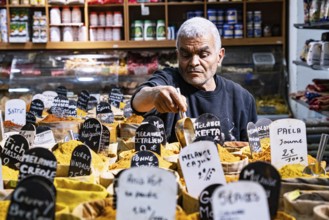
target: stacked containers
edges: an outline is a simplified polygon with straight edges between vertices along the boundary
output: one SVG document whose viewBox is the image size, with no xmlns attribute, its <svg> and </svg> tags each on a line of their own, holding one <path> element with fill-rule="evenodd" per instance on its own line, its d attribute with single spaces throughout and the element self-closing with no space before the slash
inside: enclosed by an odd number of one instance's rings
<svg viewBox="0 0 329 220">
<path fill-rule="evenodd" d="M 247 14 L 247 37 L 261 37 L 262 35 L 262 16 L 261 11 L 248 11 Z"/>
<path fill-rule="evenodd" d="M 131 35 L 130 34 L 130 39 L 135 41 L 148 40 L 166 40 L 165 24 L 164 20 L 160 19 L 158 20 L 136 20 L 131 23 L 131 27 L 130 31 Z"/>
<path fill-rule="evenodd" d="M 8 42 L 8 38 L 7 21 L 7 10 L 5 9 L 0 9 L 0 40 L 1 38 L 0 42 Z"/>
<path fill-rule="evenodd" d="M 117 41 L 122 40 L 121 35 L 121 29 L 123 25 L 123 21 L 122 14 L 120 11 L 116 11 L 112 12 L 110 11 L 106 11 L 108 12 L 90 12 L 89 16 L 90 26 L 89 30 L 90 36 L 90 41 Z"/>
</svg>

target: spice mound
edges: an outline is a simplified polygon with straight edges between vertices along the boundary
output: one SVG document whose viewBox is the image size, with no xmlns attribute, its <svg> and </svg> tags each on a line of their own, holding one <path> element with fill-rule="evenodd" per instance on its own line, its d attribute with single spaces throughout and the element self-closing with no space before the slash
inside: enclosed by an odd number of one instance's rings
<svg viewBox="0 0 329 220">
<path fill-rule="evenodd" d="M 3 181 L 4 180 L 16 180 L 18 179 L 19 171 L 17 170 L 12 169 L 7 166 L 3 165 L 2 168 Z"/>
<path fill-rule="evenodd" d="M 68 117 L 59 117 L 53 114 L 50 114 L 46 116 L 42 121 L 43 122 L 53 122 L 68 121 L 72 121 L 77 119 L 75 118 L 70 116 Z"/>
<path fill-rule="evenodd" d="M 223 162 L 236 162 L 240 161 L 240 157 L 235 156 L 228 151 L 228 150 L 223 147 L 222 147 L 219 145 L 217 146 L 220 158 L 220 161 Z"/>
<path fill-rule="evenodd" d="M 143 123 L 141 122 L 145 119 L 141 116 L 137 115 L 133 114 L 135 115 L 133 115 L 128 118 L 127 117 L 126 123 L 134 123 L 138 124 Z"/>
<path fill-rule="evenodd" d="M 305 166 L 301 164 L 290 164 L 282 167 L 279 171 L 280 174 L 282 178 L 291 178 L 306 177 L 310 178 L 313 177 L 313 176 L 306 174 L 303 173 Z M 329 176 L 323 175 L 318 176 L 321 177 L 327 177 Z"/>
</svg>

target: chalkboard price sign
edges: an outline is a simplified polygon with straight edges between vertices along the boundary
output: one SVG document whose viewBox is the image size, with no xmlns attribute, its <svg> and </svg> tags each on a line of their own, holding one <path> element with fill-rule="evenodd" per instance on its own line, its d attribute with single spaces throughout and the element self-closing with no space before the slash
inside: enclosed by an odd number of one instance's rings
<svg viewBox="0 0 329 220">
<path fill-rule="evenodd" d="M 194 126 L 195 124 L 195 134 L 196 138 L 197 138 L 201 136 L 209 136 L 213 137 L 215 142 L 217 143 L 221 143 L 221 138 L 220 121 L 215 115 L 208 113 L 207 113 L 200 115 L 195 121 Z"/>
<path fill-rule="evenodd" d="M 55 91 L 57 92 L 57 94 L 62 96 L 67 97 L 67 92 L 68 92 L 66 87 L 64 86 L 58 86 Z"/>
<path fill-rule="evenodd" d="M 19 134 L 15 134 L 8 137 L 2 150 L 1 156 L 2 162 L 3 165 L 7 165 L 13 169 L 17 169 L 18 165 L 18 164 L 22 162 L 22 158 L 25 153 L 29 148 L 29 146 L 28 142 L 25 137 Z"/>
<path fill-rule="evenodd" d="M 140 152 L 136 152 L 134 156 L 132 157 L 131 162 L 131 167 L 135 167 L 148 166 L 158 167 L 159 166 L 159 162 L 158 159 L 154 153 L 150 151 L 138 151 Z"/>
<path fill-rule="evenodd" d="M 207 187 L 200 193 L 199 200 L 199 208 L 200 220 L 214 220 L 213 215 L 211 202 L 211 198 L 213 193 L 215 189 L 221 186 L 221 184 L 212 184 Z"/>
<path fill-rule="evenodd" d="M 129 102 L 127 102 L 123 109 L 123 113 L 125 118 L 130 118 L 128 117 L 132 116 L 132 112 L 131 103 Z"/>
<path fill-rule="evenodd" d="M 162 138 L 162 145 L 164 145 L 165 146 L 167 141 L 166 140 L 166 136 L 164 123 L 162 119 L 156 116 L 149 116 L 145 118 L 142 123 L 148 123 L 153 125 L 157 127 L 160 131 Z"/>
<path fill-rule="evenodd" d="M 95 107 L 96 107 L 98 102 L 96 98 L 96 97 L 91 95 L 88 100 L 87 106 L 87 110 L 91 110 Z"/>
<path fill-rule="evenodd" d="M 252 154 L 255 153 L 261 152 L 262 148 L 261 150 L 260 140 L 256 126 L 253 122 L 249 122 L 247 125 L 247 130 L 249 145 L 250 149 Z"/>
<path fill-rule="evenodd" d="M 280 192 L 281 184 L 281 177 L 279 173 L 271 164 L 265 162 L 257 161 L 259 162 L 255 162 L 251 163 L 244 167 L 240 173 L 239 180 L 247 180 L 257 182 L 263 186 L 266 192 L 267 197 L 269 206 L 270 208 L 270 213 L 272 217 L 275 217 L 278 209 Z"/>
<path fill-rule="evenodd" d="M 258 120 L 255 125 L 256 125 L 256 126 L 258 133 L 260 139 L 267 138 L 269 138 L 269 125 L 273 122 L 269 119 L 266 118 L 262 118 Z"/>
<path fill-rule="evenodd" d="M 98 119 L 103 123 L 113 123 L 114 121 L 114 114 L 112 112 L 110 104 L 106 102 L 100 102 L 96 107 L 96 114 Z"/>
<path fill-rule="evenodd" d="M 34 114 L 30 112 L 26 112 L 26 123 L 30 123 L 35 125 L 36 123 L 36 118 Z"/>
<path fill-rule="evenodd" d="M 90 95 L 88 91 L 84 90 L 78 95 L 77 107 L 82 110 L 87 111 L 88 100 L 89 100 Z"/>
<path fill-rule="evenodd" d="M 98 153 L 100 148 L 101 139 L 102 133 L 102 125 L 97 119 L 93 118 L 88 118 L 90 119 L 85 120 L 80 129 L 79 134 L 79 140 L 81 141 L 93 150 L 94 152 Z"/>
<path fill-rule="evenodd" d="M 120 106 L 120 104 L 123 100 L 123 95 L 120 89 L 118 88 L 113 88 L 110 93 L 109 98 L 109 103 L 113 106 L 119 108 Z"/>
<path fill-rule="evenodd" d="M 155 152 L 160 155 L 161 155 L 161 150 L 160 146 L 162 141 L 162 138 L 160 130 L 155 126 L 151 124 L 142 124 L 136 129 L 135 140 L 135 149 L 136 151 L 149 150 Z"/>
<path fill-rule="evenodd" d="M 44 103 L 39 99 L 34 99 L 36 100 L 32 100 L 30 108 L 30 112 L 34 114 L 35 116 L 40 118 L 42 117 L 42 113 L 44 109 Z"/>
<path fill-rule="evenodd" d="M 69 108 L 69 101 L 67 97 L 59 95 L 60 96 L 55 97 L 53 103 L 52 109 L 52 113 L 59 117 L 62 117 L 67 115 Z"/>
<path fill-rule="evenodd" d="M 77 115 L 77 109 L 76 111 L 77 107 L 77 102 L 74 100 L 69 100 L 69 104 L 68 111 L 67 115 L 70 116 L 76 117 Z"/>
<path fill-rule="evenodd" d="M 57 163 L 57 161 L 55 157 L 52 152 L 45 148 L 41 147 L 35 147 L 25 152 L 25 153 L 22 158 L 22 161 L 19 168 L 19 180 L 21 180 L 27 177 L 32 175 L 43 176 L 49 179 L 53 182 L 56 175 Z"/>
<path fill-rule="evenodd" d="M 73 150 L 70 163 L 68 176 L 70 177 L 83 176 L 90 175 L 91 173 L 91 164 L 92 158 L 90 150 L 86 145 L 79 145 Z"/>
<path fill-rule="evenodd" d="M 55 194 L 53 191 L 54 187 L 50 187 L 48 182 L 46 178 L 40 176 L 36 177 L 35 176 L 31 176 L 19 182 L 17 186 L 13 192 L 11 197 L 11 201 L 9 206 L 6 219 L 8 220 L 27 219 L 41 219 L 48 220 L 55 219 Z"/>
<path fill-rule="evenodd" d="M 104 153 L 108 152 L 109 147 L 110 143 L 110 130 L 106 127 L 108 126 L 102 125 L 103 131 L 102 129 L 102 134 L 101 139 L 100 150 L 98 151 L 102 152 L 106 152 Z"/>
</svg>

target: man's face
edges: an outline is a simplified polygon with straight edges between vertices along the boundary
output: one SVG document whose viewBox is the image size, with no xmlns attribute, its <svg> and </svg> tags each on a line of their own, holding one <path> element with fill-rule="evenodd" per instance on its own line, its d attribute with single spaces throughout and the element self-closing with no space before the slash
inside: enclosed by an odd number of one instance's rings
<svg viewBox="0 0 329 220">
<path fill-rule="evenodd" d="M 214 37 L 210 34 L 209 35 L 197 38 L 179 38 L 179 47 L 177 51 L 178 58 L 179 62 L 179 67 L 181 75 L 186 82 L 192 85 L 197 88 L 208 91 L 214 90 L 216 87 L 215 82 L 213 76 L 215 75 L 218 65 L 220 65 L 224 56 L 225 52 L 223 48 L 218 52 L 216 52 L 215 47 Z"/>
</svg>

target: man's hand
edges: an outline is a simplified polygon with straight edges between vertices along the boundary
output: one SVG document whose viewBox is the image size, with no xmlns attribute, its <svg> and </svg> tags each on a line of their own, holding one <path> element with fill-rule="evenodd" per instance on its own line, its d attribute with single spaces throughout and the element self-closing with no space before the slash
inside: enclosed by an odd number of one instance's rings
<svg viewBox="0 0 329 220">
<path fill-rule="evenodd" d="M 142 112 L 147 112 L 154 108 L 161 113 L 172 112 L 176 113 L 180 111 L 186 112 L 187 108 L 186 98 L 177 92 L 176 88 L 169 86 L 157 86 L 155 87 L 145 87 L 138 92 L 133 100 L 132 104 L 135 110 Z"/>
</svg>

